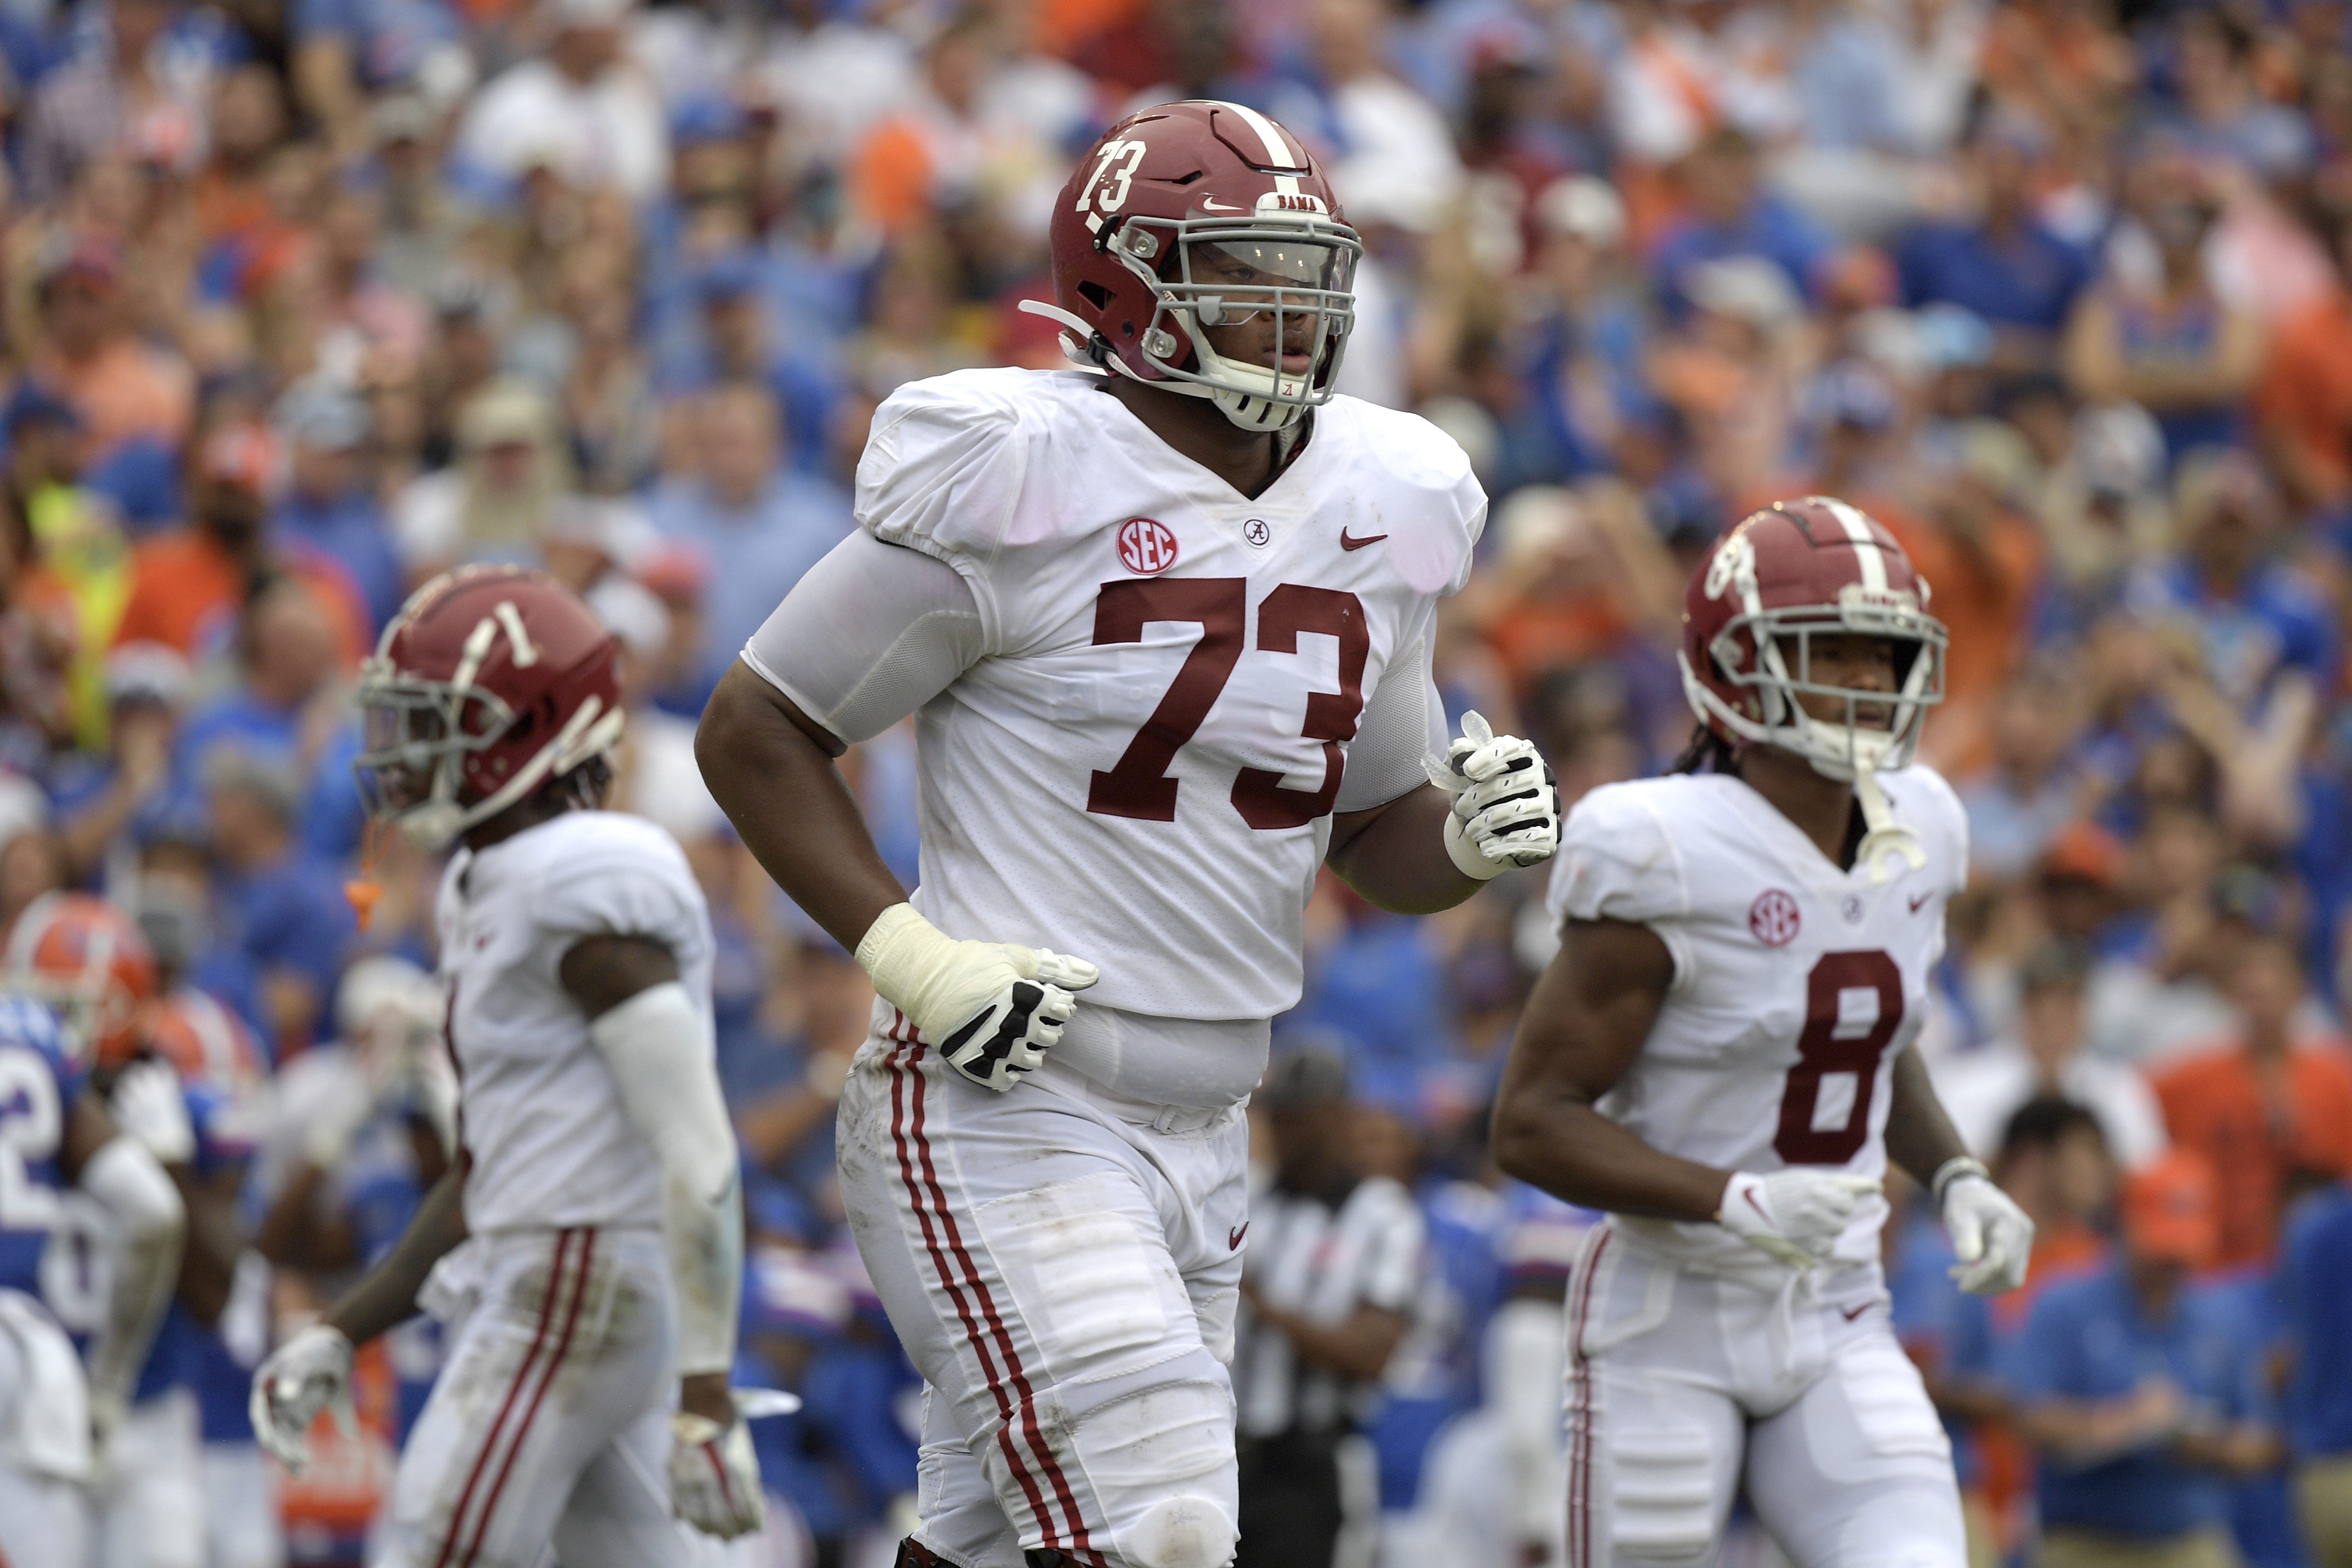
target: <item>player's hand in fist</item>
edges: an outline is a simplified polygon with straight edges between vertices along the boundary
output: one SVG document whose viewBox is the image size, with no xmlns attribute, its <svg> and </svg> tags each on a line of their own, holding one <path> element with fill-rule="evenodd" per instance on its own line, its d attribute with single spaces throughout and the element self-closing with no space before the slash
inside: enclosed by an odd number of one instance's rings
<svg viewBox="0 0 2352 1568">
<path fill-rule="evenodd" d="M 1959 1263 L 1949 1271 L 1963 1290 L 1979 1295 L 1997 1295 L 2019 1288 L 2025 1280 L 2035 1229 L 2032 1220 L 1991 1180 L 1986 1168 L 1975 1159 L 1960 1158 L 1948 1162 L 1936 1173 L 1933 1185 L 1942 1220 Z"/>
<path fill-rule="evenodd" d="M 321 1408 L 331 1409 L 346 1433 L 355 1430 L 349 1387 L 354 1350 L 343 1332 L 324 1324 L 314 1324 L 300 1331 L 266 1360 L 256 1372 L 249 1398 L 249 1417 L 259 1443 L 289 1471 L 299 1474 L 309 1460 L 308 1433 Z"/>
<path fill-rule="evenodd" d="M 725 1540 L 758 1531 L 765 1526 L 763 1493 L 757 1460 L 742 1410 L 737 1408 L 724 1424 L 709 1415 L 682 1409 L 672 1414 L 673 1445 L 668 1463 L 673 1513 L 701 1531 Z"/>
<path fill-rule="evenodd" d="M 1877 1179 L 1826 1170 L 1796 1167 L 1769 1174 L 1736 1173 L 1726 1185 L 1716 1218 L 1718 1224 L 1789 1268 L 1804 1270 L 1825 1261 L 1862 1199 L 1882 1188 Z"/>
<path fill-rule="evenodd" d="M 1547 861 L 1558 847 L 1562 816 L 1555 776 L 1532 742 L 1514 736 L 1495 734 L 1482 715 L 1473 710 L 1464 715 L 1464 734 L 1454 739 L 1444 757 L 1424 756 L 1423 766 L 1433 784 L 1450 797 L 1453 811 L 1444 828 L 1448 855 L 1466 876 L 1485 881 L 1513 867 L 1528 868 Z"/>
<path fill-rule="evenodd" d="M 1096 984 L 1100 972 L 1085 961 L 1021 945 L 950 939 L 907 903 L 886 909 L 861 939 L 856 956 L 872 978 L 877 994 L 897 1007 L 952 1068 L 977 1084 L 1003 1093 L 1043 1063 L 1045 1052 L 1057 1043 L 1076 1005 L 1072 993 Z"/>
</svg>

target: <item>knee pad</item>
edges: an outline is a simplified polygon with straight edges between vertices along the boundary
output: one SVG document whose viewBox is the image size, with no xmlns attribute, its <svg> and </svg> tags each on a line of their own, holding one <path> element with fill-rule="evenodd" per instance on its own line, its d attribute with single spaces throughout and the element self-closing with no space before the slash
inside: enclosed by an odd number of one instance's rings
<svg viewBox="0 0 2352 1568">
<path fill-rule="evenodd" d="M 1132 1568 L 1224 1568 L 1232 1562 L 1238 1537 L 1237 1528 L 1216 1501 L 1194 1495 L 1180 1495 L 1157 1503 L 1118 1538 L 1118 1556 Z"/>
<path fill-rule="evenodd" d="M 1234 1406 L 1229 1376 L 1205 1348 L 1194 1347 L 1174 1356 L 1089 1381 L 1060 1384 L 1054 1394 L 1096 1489 L 1112 1492 L 1182 1493 L 1183 1483 L 1233 1466 Z"/>
</svg>

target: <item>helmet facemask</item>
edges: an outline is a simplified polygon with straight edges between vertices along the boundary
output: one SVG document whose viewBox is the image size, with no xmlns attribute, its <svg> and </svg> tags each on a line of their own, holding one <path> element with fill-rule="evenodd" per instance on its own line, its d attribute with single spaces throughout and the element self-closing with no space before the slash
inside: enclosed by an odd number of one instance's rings
<svg viewBox="0 0 2352 1568">
<path fill-rule="evenodd" d="M 1139 216 L 1122 221 L 1105 244 L 1150 289 L 1156 308 L 1139 342 L 1141 356 L 1181 392 L 1212 398 L 1233 423 L 1247 430 L 1270 431 L 1291 426 L 1306 409 L 1328 401 L 1354 316 L 1353 275 L 1363 247 L 1353 230 L 1314 210 L 1292 210 L 1236 219 L 1165 219 Z M 1213 329 L 1231 342 L 1234 329 L 1251 331 L 1265 357 L 1229 355 L 1212 342 Z M 1163 258 L 1175 277 L 1160 276 Z"/>
</svg>

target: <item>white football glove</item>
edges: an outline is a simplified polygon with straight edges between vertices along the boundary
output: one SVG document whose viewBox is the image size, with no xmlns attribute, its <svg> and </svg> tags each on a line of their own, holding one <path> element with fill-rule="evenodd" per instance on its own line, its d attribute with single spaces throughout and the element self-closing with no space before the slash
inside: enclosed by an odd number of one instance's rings
<svg viewBox="0 0 2352 1568">
<path fill-rule="evenodd" d="M 1976 1295 L 1996 1295 L 2020 1288 L 2026 1277 L 2036 1226 L 2021 1208 L 1993 1183 L 1983 1164 L 1965 1156 L 1949 1161 L 1937 1172 L 1933 1184 L 1942 1220 L 1959 1262 L 1948 1271 L 1963 1290 Z"/>
<path fill-rule="evenodd" d="M 141 1144 L 163 1165 L 184 1164 L 193 1160 L 195 1152 L 195 1136 L 176 1070 L 167 1062 L 150 1058 L 132 1062 L 121 1070 L 108 1096 L 107 1110 L 117 1129 Z"/>
<path fill-rule="evenodd" d="M 1532 742 L 1514 736 L 1496 735 L 1484 717 L 1472 710 L 1463 717 L 1464 734 L 1452 742 L 1444 758 L 1424 755 L 1423 767 L 1433 784 L 1450 796 L 1453 811 L 1444 828 L 1448 855 L 1465 875 L 1485 881 L 1513 867 L 1531 867 L 1549 859 L 1558 847 L 1562 816 L 1555 776 Z"/>
<path fill-rule="evenodd" d="M 1878 1179 L 1808 1167 L 1796 1167 L 1765 1175 L 1737 1172 L 1727 1184 L 1716 1218 L 1717 1223 L 1787 1267 L 1803 1271 L 1825 1261 L 1864 1196 L 1881 1190 Z"/>
<path fill-rule="evenodd" d="M 354 1349 L 341 1331 L 321 1323 L 304 1328 L 273 1353 L 256 1371 L 249 1396 L 248 1415 L 258 1442 L 290 1472 L 299 1474 L 309 1461 L 308 1434 L 320 1410 L 328 1408 L 347 1436 L 357 1430 L 349 1391 Z"/>
<path fill-rule="evenodd" d="M 1003 1093 L 1037 1068 L 1076 1010 L 1072 993 L 1096 984 L 1100 973 L 1093 963 L 1027 946 L 950 939 L 904 902 L 883 911 L 861 940 L 856 957 L 871 976 L 877 994 L 900 1010 L 950 1066 L 974 1083 Z"/>
<path fill-rule="evenodd" d="M 757 1460 L 742 1412 L 739 1409 L 733 1421 L 724 1427 L 708 1417 L 677 1411 L 671 1416 L 674 1441 L 668 1463 L 673 1513 L 701 1531 L 725 1540 L 759 1531 L 765 1524 L 763 1495 Z"/>
</svg>

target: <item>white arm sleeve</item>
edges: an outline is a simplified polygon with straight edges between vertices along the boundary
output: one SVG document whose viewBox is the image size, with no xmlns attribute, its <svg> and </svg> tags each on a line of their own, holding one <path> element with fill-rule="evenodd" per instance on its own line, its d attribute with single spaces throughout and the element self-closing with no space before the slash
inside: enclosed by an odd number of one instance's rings
<svg viewBox="0 0 2352 1568">
<path fill-rule="evenodd" d="M 804 575 L 741 651 L 743 662 L 840 740 L 852 744 L 870 739 L 929 700 L 987 652 L 979 606 L 971 587 L 953 567 L 917 550 L 887 544 L 861 531 L 848 536 Z"/>
<path fill-rule="evenodd" d="M 1429 783 L 1422 763 L 1424 753 L 1444 757 L 1450 742 L 1444 707 L 1433 679 L 1431 622 L 1423 620 L 1422 639 L 1388 663 L 1363 710 L 1334 807 L 1337 812 L 1364 810 L 1387 803 Z"/>
<path fill-rule="evenodd" d="M 178 1189 L 154 1156 L 131 1136 L 119 1135 L 101 1146 L 82 1167 L 79 1185 L 107 1210 L 121 1236 L 105 1321 L 89 1353 L 89 1377 L 93 1393 L 126 1403 L 175 1289 L 185 1229 L 185 1212 Z"/>
<path fill-rule="evenodd" d="M 592 1020 L 590 1037 L 605 1059 L 631 1121 L 656 1153 L 664 1173 L 665 1231 L 679 1316 L 678 1368 L 681 1375 L 727 1372 L 732 1366 L 742 1274 L 742 1206 L 736 1143 L 718 1083 L 709 1028 L 682 984 L 673 981 L 651 986 Z"/>
</svg>

